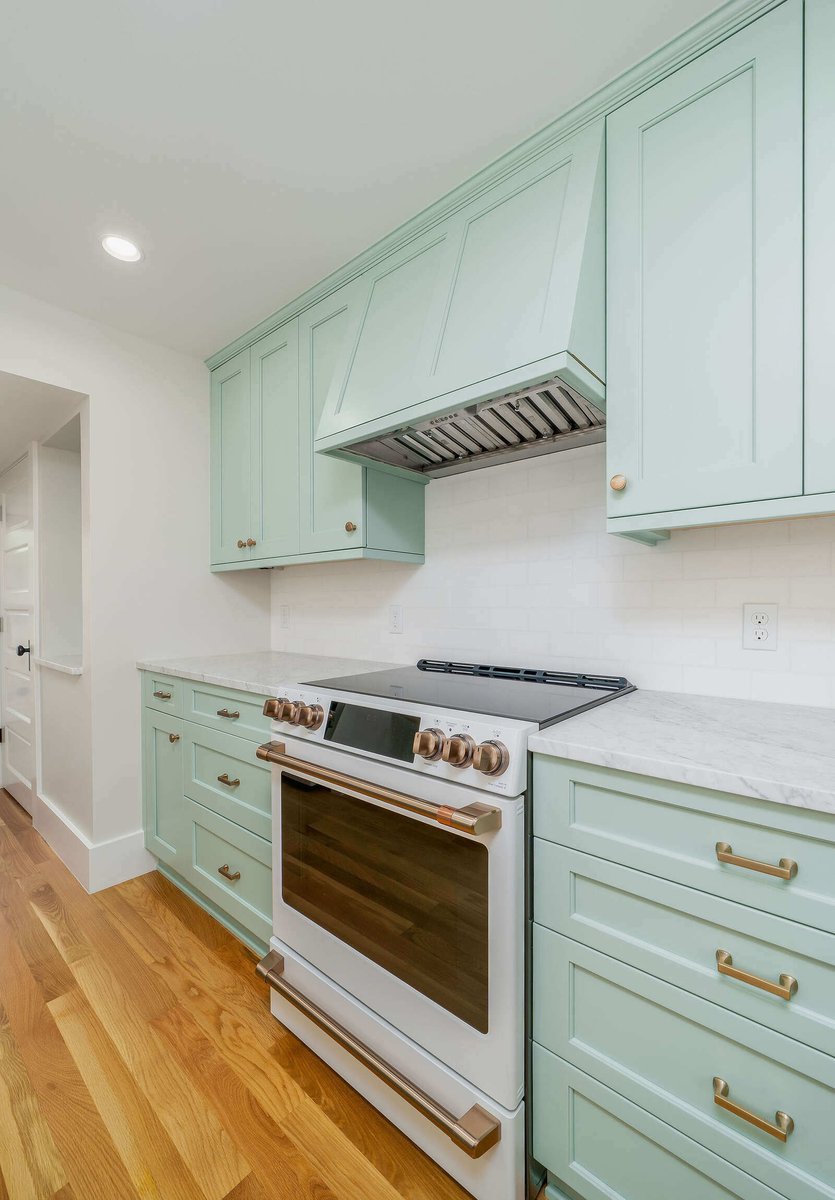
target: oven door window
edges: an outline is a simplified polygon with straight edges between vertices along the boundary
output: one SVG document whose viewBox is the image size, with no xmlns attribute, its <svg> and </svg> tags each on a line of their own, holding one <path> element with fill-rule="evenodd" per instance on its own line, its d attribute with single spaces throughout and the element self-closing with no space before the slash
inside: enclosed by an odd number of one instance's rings
<svg viewBox="0 0 835 1200">
<path fill-rule="evenodd" d="M 488 1031 L 488 849 L 481 843 L 283 772 L 281 785 L 282 901 L 481 1032 Z"/>
</svg>

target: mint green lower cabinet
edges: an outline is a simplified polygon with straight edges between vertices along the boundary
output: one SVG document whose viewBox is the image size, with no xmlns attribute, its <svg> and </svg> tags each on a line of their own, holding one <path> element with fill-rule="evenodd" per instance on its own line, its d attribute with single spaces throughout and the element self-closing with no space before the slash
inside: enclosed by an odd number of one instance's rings
<svg viewBox="0 0 835 1200">
<path fill-rule="evenodd" d="M 257 744 L 224 732 L 186 723 L 183 740 L 183 788 L 186 796 L 267 840 L 271 840 L 271 776 L 269 765 L 257 759 L 255 755 Z"/>
<path fill-rule="evenodd" d="M 181 870 L 185 857 L 187 823 L 182 783 L 183 761 L 183 734 L 184 724 L 181 719 L 146 708 L 143 713 L 143 788 L 145 843 L 147 848 L 161 860 Z"/>
<path fill-rule="evenodd" d="M 253 694 L 202 683 L 183 681 L 183 715 L 186 720 L 243 738 L 263 742 L 269 739 L 270 719 L 263 712 L 264 698 Z"/>
<path fill-rule="evenodd" d="M 780 1200 L 779 1194 L 628 1100 L 538 1045 L 533 1049 L 533 1156 L 548 1168 L 552 1184 L 545 1192 L 549 1200 L 564 1197 L 560 1183 L 587 1200 Z"/>
<path fill-rule="evenodd" d="M 268 942 L 272 932 L 272 893 L 271 846 L 269 842 L 188 798 L 185 810 L 189 825 L 189 849 L 191 857 L 186 877 L 211 900 L 264 942 Z"/>
</svg>

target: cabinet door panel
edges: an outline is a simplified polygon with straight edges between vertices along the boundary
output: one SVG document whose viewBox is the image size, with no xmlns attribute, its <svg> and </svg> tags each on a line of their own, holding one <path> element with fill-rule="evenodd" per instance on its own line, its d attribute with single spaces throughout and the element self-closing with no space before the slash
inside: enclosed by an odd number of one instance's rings
<svg viewBox="0 0 835 1200">
<path fill-rule="evenodd" d="M 298 394 L 298 323 L 293 321 L 258 341 L 251 349 L 252 463 L 252 504 L 249 536 L 256 540 L 250 555 L 255 560 L 299 553 Z"/>
<path fill-rule="evenodd" d="M 300 526 L 300 552 L 330 551 L 365 545 L 365 521 L 362 466 L 314 451 L 314 438 L 330 386 L 339 368 L 344 368 L 346 345 L 357 310 L 358 288 L 352 283 L 307 311 L 299 318 L 299 410 Z M 356 524 L 356 531 L 345 530 L 348 522 Z"/>
<path fill-rule="evenodd" d="M 213 563 L 226 563 L 244 560 L 250 557 L 249 547 L 238 547 L 238 541 L 245 543 L 250 534 L 251 460 L 250 379 L 250 351 L 246 349 L 213 371 L 211 378 L 211 478 L 212 512 L 211 558 Z"/>
<path fill-rule="evenodd" d="M 143 712 L 144 767 L 143 782 L 145 844 L 150 851 L 163 861 L 181 871 L 187 855 L 187 826 L 183 785 L 183 737 L 184 725 L 181 719 L 146 708 Z"/>
<path fill-rule="evenodd" d="M 802 11 L 800 0 L 790 0 L 610 115 L 607 136 L 608 220 L 608 458 L 610 473 L 626 475 L 626 489 L 610 493 L 610 517 L 797 495 L 802 491 Z"/>
</svg>

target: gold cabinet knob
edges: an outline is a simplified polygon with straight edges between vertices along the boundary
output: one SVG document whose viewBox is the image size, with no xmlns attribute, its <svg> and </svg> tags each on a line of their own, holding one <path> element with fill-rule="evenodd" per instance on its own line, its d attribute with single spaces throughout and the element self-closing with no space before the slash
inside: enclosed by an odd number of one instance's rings
<svg viewBox="0 0 835 1200">
<path fill-rule="evenodd" d="M 351 533 L 355 532 L 357 529 L 357 525 L 351 521 L 347 521 L 345 524 L 345 528 L 346 532 Z"/>
<path fill-rule="evenodd" d="M 249 538 L 248 538 L 246 542 L 246 546 L 249 547 L 253 547 L 257 544 L 255 539 Z"/>
<path fill-rule="evenodd" d="M 181 735 L 173 733 L 168 734 L 169 742 L 173 744 L 179 742 Z"/>
<path fill-rule="evenodd" d="M 237 547 L 240 549 L 246 548 L 247 543 L 243 540 L 238 538 L 237 543 Z"/>
<path fill-rule="evenodd" d="M 618 491 L 622 491 L 626 488 L 627 480 L 623 474 L 616 474 L 610 478 L 610 486 L 612 490 Z"/>
</svg>

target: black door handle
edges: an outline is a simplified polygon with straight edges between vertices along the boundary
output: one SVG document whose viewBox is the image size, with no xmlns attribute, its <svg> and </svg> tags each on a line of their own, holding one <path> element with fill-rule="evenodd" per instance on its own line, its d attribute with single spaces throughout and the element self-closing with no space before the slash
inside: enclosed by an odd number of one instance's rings
<svg viewBox="0 0 835 1200">
<path fill-rule="evenodd" d="M 31 654 L 31 646 L 24 646 L 19 644 L 16 649 L 17 656 L 21 657 L 25 654 Z"/>
</svg>

